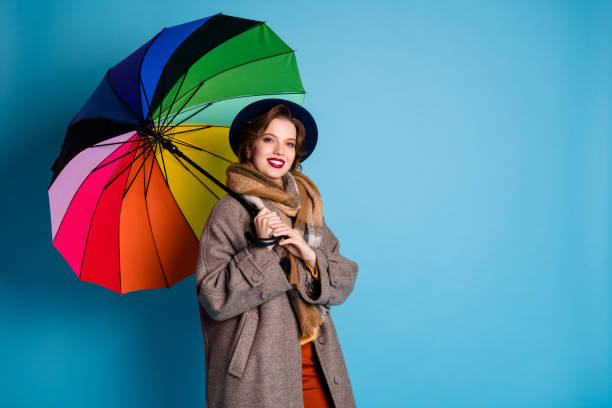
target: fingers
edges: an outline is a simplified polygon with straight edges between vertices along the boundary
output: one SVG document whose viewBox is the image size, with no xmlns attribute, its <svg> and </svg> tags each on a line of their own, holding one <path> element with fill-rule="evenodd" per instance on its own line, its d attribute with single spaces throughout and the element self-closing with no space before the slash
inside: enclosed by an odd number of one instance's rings
<svg viewBox="0 0 612 408">
<path fill-rule="evenodd" d="M 280 244 L 294 244 L 299 247 L 306 243 L 301 235 L 298 231 L 293 229 L 282 221 L 278 213 L 269 209 L 264 206 L 258 213 L 254 219 L 254 222 L 256 227 L 257 235 L 262 238 L 266 238 L 278 236 L 286 236 L 290 238 L 278 242 Z"/>
<path fill-rule="evenodd" d="M 281 245 L 290 244 L 288 243 L 293 243 L 295 244 L 296 239 L 294 237 L 290 237 L 288 238 L 284 238 L 278 241 L 280 242 L 277 242 Z"/>
<path fill-rule="evenodd" d="M 255 225 L 256 232 L 258 237 L 262 238 L 266 238 L 270 237 L 270 230 L 271 230 L 266 219 L 263 219 L 259 218 L 261 219 L 256 219 L 254 223 Z"/>
<path fill-rule="evenodd" d="M 272 222 L 282 222 L 277 212 L 269 210 L 268 208 L 264 207 L 258 213 L 255 218 L 255 219 L 259 218 L 263 218 L 268 219 Z"/>
<path fill-rule="evenodd" d="M 271 227 L 270 228 L 269 210 L 262 208 L 255 217 L 254 221 L 256 232 L 258 237 L 262 238 L 266 238 L 270 237 Z"/>
<path fill-rule="evenodd" d="M 285 235 L 293 237 L 296 237 L 297 235 L 296 231 L 289 227 L 285 224 L 274 227 L 271 228 L 273 228 L 272 233 L 273 236 Z"/>
<path fill-rule="evenodd" d="M 255 218 L 256 219 L 266 218 L 269 214 L 270 212 L 271 211 L 264 207 L 258 212 Z"/>
<path fill-rule="evenodd" d="M 261 238 L 267 238 L 272 236 L 273 228 L 277 228 L 285 224 L 281 221 L 280 217 L 277 212 L 271 210 L 265 207 L 264 206 L 257 214 L 254 219 L 254 223 L 256 228 L 257 235 Z"/>
</svg>

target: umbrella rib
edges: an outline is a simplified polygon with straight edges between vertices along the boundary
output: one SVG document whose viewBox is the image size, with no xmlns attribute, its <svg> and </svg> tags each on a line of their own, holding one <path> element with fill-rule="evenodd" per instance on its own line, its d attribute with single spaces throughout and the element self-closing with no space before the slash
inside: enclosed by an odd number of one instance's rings
<svg viewBox="0 0 612 408">
<path fill-rule="evenodd" d="M 142 163 L 141 164 L 137 170 L 136 173 L 125 189 L 123 193 L 122 198 L 124 198 L 128 191 L 131 186 L 144 166 L 149 155 L 152 150 L 151 146 L 146 144 L 143 148 L 143 152 L 147 150 L 147 153 L 143 159 Z"/>
<path fill-rule="evenodd" d="M 108 143 L 101 143 L 91 146 L 91 148 L 96 147 L 106 146 L 110 145 L 123 144 L 130 142 L 134 142 L 148 139 L 150 137 L 146 136 L 134 140 L 130 139 L 124 141 Z"/>
<path fill-rule="evenodd" d="M 166 121 L 170 112 L 176 101 L 177 96 L 180 91 L 185 79 L 187 75 L 186 74 L 188 73 L 185 73 L 181 76 L 183 77 L 179 86 L 175 94 L 172 102 L 168 108 L 165 116 L 163 121 L 162 122 L 163 127 L 162 132 L 165 130 L 167 122 Z M 161 113 L 160 116 L 161 118 Z"/>
<path fill-rule="evenodd" d="M 229 163 L 232 163 L 232 161 L 219 155 L 207 150 L 194 145 L 192 145 L 179 139 L 175 139 L 171 137 L 168 137 L 174 141 L 172 142 L 196 149 L 197 150 L 205 152 L 209 154 L 225 161 Z"/>
<path fill-rule="evenodd" d="M 205 183 L 185 165 L 176 154 L 171 152 L 172 156 L 175 157 L 178 162 L 188 171 L 211 193 L 216 199 L 220 199 L 219 198 L 209 187 L 204 184 Z"/>
<path fill-rule="evenodd" d="M 199 85 L 192 94 L 185 102 L 177 111 L 168 122 L 168 123 L 172 123 L 173 121 L 176 117 L 183 109 L 189 102 L 202 86 L 203 82 L 199 84 Z M 164 131 L 167 129 L 171 129 L 171 127 L 166 127 L 165 126 Z"/>
<path fill-rule="evenodd" d="M 197 86 L 198 88 L 197 92 L 203 83 L 219 75 L 230 71 L 251 63 L 263 60 L 280 56 L 285 54 L 294 53 L 295 50 L 291 49 L 292 50 L 282 52 L 277 54 L 271 55 L 247 61 L 240 64 L 235 65 L 224 70 L 220 71 L 209 77 L 205 79 L 197 85 L 195 85 L 191 90 L 187 90 L 184 95 L 183 95 L 178 99 L 182 98 L 190 92 Z M 164 113 L 160 108 L 160 115 Z M 182 75 L 187 75 L 187 71 Z"/>
<path fill-rule="evenodd" d="M 203 110 L 209 107 L 214 103 L 212 102 L 208 102 L 206 105 L 199 109 L 195 112 L 174 125 L 170 125 L 168 128 L 169 130 L 173 130 L 175 128 L 179 125 L 183 123 L 187 120 L 201 112 Z M 176 115 L 173 117 L 174 118 Z"/>
<path fill-rule="evenodd" d="M 166 29 L 165 26 L 161 31 L 156 34 L 153 39 L 149 41 L 146 48 L 142 54 L 138 63 L 138 81 L 142 84 L 142 68 L 145 56 L 147 55 L 151 47 L 157 40 Z M 136 116 L 141 120 L 143 119 L 142 102 L 140 92 L 138 94 L 138 110 L 140 114 Z M 149 105 L 146 110 L 149 111 Z M 146 97 L 146 91 L 145 93 L 145 99 Z M 143 91 L 144 89 L 144 83 L 143 86 Z M 148 106 L 148 101 L 147 104 Z M 148 111 L 147 114 L 148 116 Z"/>
<path fill-rule="evenodd" d="M 85 256 L 87 251 L 87 247 L 90 235 L 91 229 L 99 203 L 103 194 L 101 193 L 98 197 L 96 203 L 96 205 L 92 214 L 91 219 L 89 223 L 87 235 L 85 242 L 85 244 L 81 261 L 81 265 L 78 277 L 81 282 L 83 279 L 83 271 Z"/>
<path fill-rule="evenodd" d="M 105 77 L 108 83 L 108 85 L 117 99 L 118 99 L 128 108 L 135 118 L 139 118 L 139 115 L 135 112 L 127 101 L 116 91 L 111 82 L 110 75 L 110 68 L 105 76 Z"/>
<path fill-rule="evenodd" d="M 146 193 L 145 195 L 145 206 L 147 215 L 148 223 L 151 233 L 151 235 L 153 242 L 158 261 L 162 271 L 162 274 L 166 283 L 166 288 L 170 288 L 168 281 L 161 258 L 161 257 L 158 250 L 156 241 L 152 226 L 148 207 L 148 203 Z"/>
<path fill-rule="evenodd" d="M 140 143 L 137 143 L 136 147 L 132 149 L 118 157 L 100 166 L 98 166 L 92 170 L 92 172 L 100 169 L 118 160 L 135 151 L 139 148 L 139 144 Z M 136 140 L 132 140 L 131 142 L 133 143 L 137 142 Z M 142 141 L 140 140 L 138 140 L 138 142 Z"/>
<path fill-rule="evenodd" d="M 158 146 L 159 145 L 155 144 L 153 146 L 153 156 L 151 160 L 151 164 L 150 168 L 149 175 L 147 182 L 145 186 L 145 198 L 147 197 L 148 191 L 149 186 L 152 174 L 153 168 L 153 166 L 155 162 L 155 153 L 157 152 Z"/>
<path fill-rule="evenodd" d="M 147 105 L 147 112 L 148 112 L 150 108 L 150 104 L 147 95 L 146 90 L 143 83 L 142 78 L 139 74 L 139 82 L 142 89 L 143 93 L 145 97 L 145 101 Z"/>
<path fill-rule="evenodd" d="M 123 205 L 123 201 L 121 201 L 121 205 L 119 211 L 119 215 L 117 223 L 118 223 L 117 228 L 117 255 L 118 253 L 117 260 L 118 266 L 117 266 L 119 286 L 119 293 L 122 294 L 122 286 L 121 263 L 121 239 L 120 241 L 121 235 L 121 217 Z"/>
<path fill-rule="evenodd" d="M 152 228 L 150 215 L 148 205 L 148 199 L 147 195 L 149 183 L 151 178 L 152 170 L 153 165 L 155 161 L 155 154 L 154 154 L 151 161 L 151 167 L 149 176 L 148 180 L 145 184 L 145 195 L 144 193 L 145 201 L 145 205 L 149 227 L 151 232 L 151 236 L 153 241 L 156 254 L 166 283 L 166 287 L 168 288 L 170 287 L 168 281 L 160 255 L 157 246 L 154 233 Z M 152 150 L 154 153 L 157 148 L 157 144 L 154 144 Z M 145 178 L 143 177 L 143 183 Z"/>
<path fill-rule="evenodd" d="M 131 167 L 131 163 L 132 165 L 145 151 L 145 149 L 143 149 L 143 151 L 136 156 L 129 165 L 125 166 L 125 168 L 115 177 L 109 182 L 105 185 L 104 189 L 105 189 L 111 184 L 124 172 Z"/>
<path fill-rule="evenodd" d="M 160 77 L 160 82 L 162 82 L 161 95 L 165 95 L 166 68 L 164 67 L 161 78 Z M 157 118 L 157 125 L 158 129 L 160 127 L 160 123 L 161 113 L 163 108 L 163 104 L 164 98 L 162 97 L 160 104 L 160 114 Z"/>
<path fill-rule="evenodd" d="M 170 139 L 175 143 L 198 150 L 202 151 L 206 151 L 205 150 L 197 146 L 191 144 L 182 140 L 168 136 L 168 139 Z"/>
<path fill-rule="evenodd" d="M 178 132 L 173 132 L 172 135 L 174 135 L 184 133 L 192 132 L 209 128 L 214 127 L 224 127 L 226 126 L 214 125 L 207 125 L 205 126 L 193 129 L 180 131 Z"/>
<path fill-rule="evenodd" d="M 164 149 L 160 149 L 160 155 L 162 163 L 162 171 L 164 175 L 164 182 L 165 182 L 167 187 L 169 188 L 168 175 L 165 166 L 164 153 Z"/>
<path fill-rule="evenodd" d="M 189 227 L 189 229 L 193 234 L 196 240 L 199 240 L 199 237 L 191 227 L 189 222 L 186 217 L 183 211 L 179 211 L 179 213 L 183 218 L 185 222 Z M 166 173 L 166 178 L 164 178 L 167 187 L 169 188 L 169 184 L 167 179 L 167 175 L 165 167 L 165 161 L 163 157 L 163 150 L 164 149 L 160 148 L 160 155 L 162 159 L 163 172 Z M 173 200 L 175 205 L 180 209 L 180 206 L 176 200 L 176 198 L 172 193 L 171 196 Z M 215 197 L 214 193 L 211 192 Z M 179 159 L 179 163 L 181 163 Z"/>
</svg>

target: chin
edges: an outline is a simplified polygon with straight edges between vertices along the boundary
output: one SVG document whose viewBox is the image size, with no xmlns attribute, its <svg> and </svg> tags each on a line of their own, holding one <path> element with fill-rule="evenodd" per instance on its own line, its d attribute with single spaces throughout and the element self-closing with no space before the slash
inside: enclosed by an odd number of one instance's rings
<svg viewBox="0 0 612 408">
<path fill-rule="evenodd" d="M 285 175 L 287 171 L 283 171 L 279 172 L 269 172 L 265 173 L 268 177 L 273 178 L 281 178 Z"/>
</svg>

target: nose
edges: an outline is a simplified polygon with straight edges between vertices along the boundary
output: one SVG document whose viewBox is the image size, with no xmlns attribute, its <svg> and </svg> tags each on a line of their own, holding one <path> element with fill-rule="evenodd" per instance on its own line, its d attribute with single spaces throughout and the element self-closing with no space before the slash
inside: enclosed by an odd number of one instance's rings
<svg viewBox="0 0 612 408">
<path fill-rule="evenodd" d="M 275 154 L 280 155 L 282 156 L 284 153 L 284 146 L 280 143 L 276 143 L 275 145 L 274 152 Z"/>
</svg>

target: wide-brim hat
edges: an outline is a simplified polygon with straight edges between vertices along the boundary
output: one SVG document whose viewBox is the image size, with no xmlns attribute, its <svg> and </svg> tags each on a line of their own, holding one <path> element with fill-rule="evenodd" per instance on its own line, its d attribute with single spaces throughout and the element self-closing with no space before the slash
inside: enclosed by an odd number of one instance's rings
<svg viewBox="0 0 612 408">
<path fill-rule="evenodd" d="M 238 132 L 243 123 L 266 112 L 274 106 L 280 104 L 287 106 L 291 112 L 292 117 L 298 118 L 305 128 L 305 148 L 308 152 L 300 158 L 300 162 L 304 162 L 314 150 L 318 139 L 318 132 L 316 123 L 313 117 L 305 108 L 298 104 L 288 100 L 277 98 L 267 98 L 252 103 L 244 107 L 235 117 L 230 128 L 229 135 L 230 145 L 236 156 L 239 142 Z"/>
</svg>

